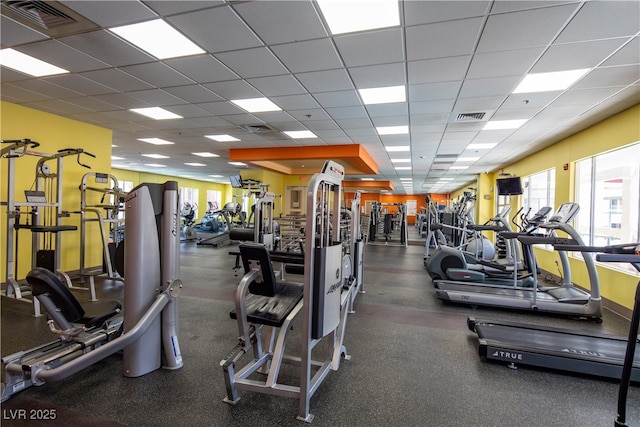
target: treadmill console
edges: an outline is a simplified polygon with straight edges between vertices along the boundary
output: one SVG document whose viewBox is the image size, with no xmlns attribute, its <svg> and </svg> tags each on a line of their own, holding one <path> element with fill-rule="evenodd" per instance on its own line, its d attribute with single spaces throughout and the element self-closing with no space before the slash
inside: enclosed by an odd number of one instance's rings
<svg viewBox="0 0 640 427">
<path fill-rule="evenodd" d="M 564 223 L 570 223 L 580 210 L 579 204 L 571 202 L 561 204 L 557 211 L 550 217 L 549 222 Z"/>
</svg>

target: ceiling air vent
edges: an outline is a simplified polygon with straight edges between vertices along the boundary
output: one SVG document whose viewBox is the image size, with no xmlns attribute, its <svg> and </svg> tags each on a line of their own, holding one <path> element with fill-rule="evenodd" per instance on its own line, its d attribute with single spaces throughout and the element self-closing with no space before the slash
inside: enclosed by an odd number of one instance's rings
<svg viewBox="0 0 640 427">
<path fill-rule="evenodd" d="M 241 125 L 240 127 L 246 131 L 250 133 L 259 133 L 272 132 L 276 132 L 276 129 L 273 128 L 265 124 L 252 124 L 250 125 Z"/>
<path fill-rule="evenodd" d="M 96 24 L 64 5 L 55 1 L 49 1 L 1 0 L 1 10 L 2 14 L 35 30 L 51 37 L 57 37 L 69 35 L 100 28 Z"/>
<path fill-rule="evenodd" d="M 486 113 L 484 112 L 476 112 L 472 113 L 459 113 L 456 118 L 455 121 L 459 122 L 462 121 L 477 121 L 482 120 Z"/>
</svg>

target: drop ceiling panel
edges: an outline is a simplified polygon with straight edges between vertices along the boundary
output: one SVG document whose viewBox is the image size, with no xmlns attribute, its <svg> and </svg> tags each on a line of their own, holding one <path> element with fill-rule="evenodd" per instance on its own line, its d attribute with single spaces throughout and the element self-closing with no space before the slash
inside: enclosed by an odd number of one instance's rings
<svg viewBox="0 0 640 427">
<path fill-rule="evenodd" d="M 92 97 L 81 96 L 83 97 L 65 99 L 65 102 L 84 108 L 85 111 L 100 112 L 108 111 L 112 111 L 118 108 L 118 107 L 114 105 L 100 100 Z"/>
<path fill-rule="evenodd" d="M 454 105 L 455 99 L 447 99 L 449 100 L 427 101 L 423 101 L 413 102 L 411 105 L 411 114 L 428 114 L 437 113 L 448 112 L 452 111 Z"/>
<path fill-rule="evenodd" d="M 230 7 L 224 6 L 169 17 L 166 19 L 193 41 L 201 47 L 211 53 L 215 53 L 233 50 L 262 46 L 263 44 Z"/>
<path fill-rule="evenodd" d="M 444 0 L 438 1 L 408 1 L 403 3 L 404 13 L 404 18 L 406 25 L 412 25 L 437 22 L 481 16 L 488 12 L 490 5 L 494 2 L 481 0 L 475 1 L 460 1 L 452 2 Z"/>
<path fill-rule="evenodd" d="M 482 120 L 489 120 L 492 112 L 500 106 L 505 101 L 505 96 L 480 96 L 476 97 L 472 97 L 458 98 L 452 111 L 459 113 L 469 113 L 482 112 L 486 113 Z"/>
<path fill-rule="evenodd" d="M 165 88 L 164 90 L 178 97 L 187 102 L 194 103 L 199 103 L 219 101 L 223 100 L 223 98 L 212 92 L 203 86 L 201 85 L 188 85 L 184 86 L 180 86 Z"/>
<path fill-rule="evenodd" d="M 120 92 L 124 92 L 154 88 L 151 84 L 145 82 L 133 76 L 118 69 L 106 69 L 104 70 L 100 70 L 81 73 L 80 76 L 84 77 L 95 82 L 106 86 Z"/>
<path fill-rule="evenodd" d="M 444 82 L 458 80 L 462 80 L 466 74 L 468 65 L 471 58 L 470 56 L 460 56 L 448 58 L 432 59 L 408 62 L 408 76 L 409 84 Z"/>
<path fill-rule="evenodd" d="M 335 37 L 335 42 L 339 52 L 347 67 L 353 67 L 397 62 L 405 60 L 404 55 L 402 33 L 400 28 L 393 28 L 383 30 L 368 32 L 361 34 L 353 34 Z"/>
<path fill-rule="evenodd" d="M 584 3 L 577 14 L 571 21 L 558 37 L 557 42 L 561 43 L 600 39 L 624 36 L 629 36 L 637 34 L 640 28 L 640 3 L 636 1 L 592 1 Z M 618 23 L 615 25 L 603 25 L 603 23 Z"/>
<path fill-rule="evenodd" d="M 205 117 L 210 115 L 210 113 L 203 109 L 202 109 L 195 105 L 189 104 L 185 104 L 181 105 L 172 105 L 166 108 L 170 109 L 174 113 L 188 119 Z M 158 103 L 151 103 L 154 104 Z"/>
<path fill-rule="evenodd" d="M 408 60 L 416 60 L 465 55 L 474 53 L 475 44 L 480 34 L 483 24 L 483 18 L 474 18 L 410 27 L 406 29 L 407 57 Z M 446 43 L 442 42 L 446 39 Z"/>
<path fill-rule="evenodd" d="M 34 80 L 16 81 L 11 84 L 15 86 L 30 91 L 39 93 L 48 97 L 61 99 L 68 98 L 77 97 L 80 93 L 70 90 L 64 88 L 48 82 L 45 80 L 40 80 L 32 79 Z"/>
<path fill-rule="evenodd" d="M 272 50 L 290 71 L 294 73 L 298 73 L 322 70 L 328 70 L 342 67 L 342 63 L 330 39 L 327 38 L 272 46 Z"/>
<path fill-rule="evenodd" d="M 239 79 L 238 75 L 211 55 L 199 55 L 182 58 L 169 59 L 165 61 L 167 65 L 194 81 L 200 83 L 207 83 Z"/>
<path fill-rule="evenodd" d="M 185 101 L 163 90 L 159 89 L 147 89 L 149 90 L 136 91 L 130 92 L 129 95 L 134 98 L 145 102 L 150 105 L 162 105 L 164 106 L 169 105 L 184 104 Z"/>
<path fill-rule="evenodd" d="M 282 75 L 280 76 L 273 76 L 247 79 L 248 83 L 257 88 L 263 94 L 268 97 L 289 95 L 304 94 L 308 92 L 302 87 L 294 77 L 290 75 Z"/>
<path fill-rule="evenodd" d="M 76 74 L 64 74 L 48 77 L 47 81 L 63 87 L 72 87 L 80 93 L 84 95 L 96 95 L 100 94 L 113 93 L 117 92 L 116 90 L 107 86 L 98 83 L 89 79 Z"/>
<path fill-rule="evenodd" d="M 298 94 L 296 95 L 275 96 L 271 98 L 273 102 L 280 107 L 285 110 L 301 110 L 318 109 L 318 112 L 322 112 L 324 115 L 324 111 L 320 109 L 320 106 L 315 99 L 311 96 L 307 94 Z"/>
<path fill-rule="evenodd" d="M 628 65 L 624 66 L 600 68 L 593 70 L 574 85 L 572 88 L 576 89 L 602 87 L 612 86 L 617 87 L 632 84 L 640 78 L 640 67 L 637 65 Z"/>
<path fill-rule="evenodd" d="M 204 86 L 225 99 L 231 100 L 232 99 L 246 99 L 264 96 L 259 91 L 245 81 L 243 80 L 234 80 L 230 81 L 204 84 Z"/>
<path fill-rule="evenodd" d="M 628 40 L 624 39 L 612 39 L 589 42 L 554 45 L 549 48 L 542 57 L 535 65 L 531 71 L 536 73 L 588 68 L 593 68 L 608 57 L 611 53 L 621 47 Z"/>
<path fill-rule="evenodd" d="M 367 105 L 366 110 L 375 123 L 376 119 L 382 117 L 395 116 L 393 117 L 402 116 L 408 116 L 408 107 L 406 103 L 391 103 L 389 104 L 385 104 Z"/>
<path fill-rule="evenodd" d="M 240 15 L 252 28 L 266 44 L 276 44 L 327 37 L 327 32 L 324 28 L 319 17 L 310 1 L 285 1 L 251 2 L 236 4 L 235 9 Z"/>
<path fill-rule="evenodd" d="M 629 65 L 632 64 L 640 64 L 640 37 L 636 36 L 619 50 L 616 52 L 601 65 L 603 66 Z"/>
<path fill-rule="evenodd" d="M 136 99 L 124 94 L 120 93 L 114 93 L 110 94 L 106 94 L 98 95 L 92 97 L 102 102 L 105 102 L 116 106 L 120 109 L 127 109 L 134 108 L 149 107 L 149 105 L 143 101 Z"/>
<path fill-rule="evenodd" d="M 289 110 L 288 113 L 295 119 L 301 122 L 305 123 L 310 122 L 308 123 L 319 121 L 327 121 L 332 122 L 331 118 L 321 107 L 316 109 Z"/>
<path fill-rule="evenodd" d="M 526 74 L 533 66 L 544 51 L 542 47 L 535 48 L 521 49 L 517 51 L 495 52 L 475 54 L 466 77 L 470 79 L 495 78 L 495 77 L 521 75 Z"/>
<path fill-rule="evenodd" d="M 120 68 L 121 70 L 142 80 L 149 83 L 150 85 L 158 87 L 177 86 L 195 83 L 193 81 L 164 64 L 159 62 L 155 62 L 151 63 L 129 66 Z"/>
<path fill-rule="evenodd" d="M 198 10 L 213 7 L 220 6 L 225 4 L 224 0 L 208 0 L 204 2 L 200 0 L 194 1 L 185 0 L 177 1 L 172 1 L 160 0 L 158 1 L 144 1 L 144 3 L 159 14 L 164 16 Z"/>
<path fill-rule="evenodd" d="M 132 2 L 126 1 L 118 2 L 117 7 L 113 7 L 113 5 L 106 1 L 74 0 L 61 0 L 60 3 L 64 4 L 94 22 L 104 27 L 112 27 L 157 18 L 156 14 L 151 11 L 140 2 Z"/>
<path fill-rule="evenodd" d="M 579 5 L 565 5 L 531 10 L 493 15 L 489 17 L 478 46 L 477 52 L 490 52 L 510 50 L 546 45 L 553 41 L 558 32 L 558 28 L 568 21 Z"/>
<path fill-rule="evenodd" d="M 513 92 L 513 91 L 523 78 L 523 76 L 512 76 L 508 77 L 500 77 L 480 79 L 469 79 L 464 81 L 460 93 L 460 98 L 471 98 L 487 96 L 496 96 L 500 95 L 505 96 Z"/>
<path fill-rule="evenodd" d="M 16 45 L 28 43 L 37 41 L 47 39 L 47 36 L 21 24 L 9 18 L 2 15 L 0 21 L 0 42 L 2 47 L 10 47 Z"/>
<path fill-rule="evenodd" d="M 359 118 L 364 119 L 368 117 L 365 108 L 361 106 L 354 106 L 352 107 L 336 107 L 326 108 L 327 112 L 332 118 L 336 120 L 347 119 L 355 119 Z"/>
<path fill-rule="evenodd" d="M 409 101 L 425 101 L 434 100 L 455 99 L 459 92 L 463 81 L 457 81 L 409 85 L 408 90 Z"/>
<path fill-rule="evenodd" d="M 103 62 L 115 67 L 130 64 L 134 64 L 154 61 L 155 58 L 125 42 L 114 35 L 104 30 L 101 30 L 62 38 L 58 40 Z"/>
<path fill-rule="evenodd" d="M 295 74 L 295 76 L 309 92 L 315 93 L 322 92 L 329 92 L 347 90 L 352 90 L 354 87 L 349 75 L 344 69 L 336 69 L 334 70 L 329 70 L 313 72 L 299 73 Z"/>
<path fill-rule="evenodd" d="M 79 113 L 88 112 L 89 110 L 78 105 L 72 103 L 68 103 L 64 101 L 55 99 L 38 101 L 33 103 L 37 108 L 45 111 L 52 112 L 59 111 L 65 114 L 74 114 Z"/>
<path fill-rule="evenodd" d="M 350 90 L 346 91 L 327 92 L 319 93 L 314 94 L 314 98 L 318 101 L 321 106 L 325 108 L 334 107 L 359 106 L 361 104 L 359 96 L 355 90 Z"/>
<path fill-rule="evenodd" d="M 261 47 L 237 51 L 220 53 L 215 56 L 242 78 L 249 78 L 265 76 L 273 76 L 277 75 L 288 74 L 288 71 L 270 50 L 265 47 Z M 229 80 L 232 78 L 227 78 L 222 80 Z"/>
<path fill-rule="evenodd" d="M 407 83 L 405 78 L 406 70 L 404 63 L 393 63 L 364 67 L 357 67 L 349 68 L 349 72 L 357 89 L 403 85 Z"/>
</svg>

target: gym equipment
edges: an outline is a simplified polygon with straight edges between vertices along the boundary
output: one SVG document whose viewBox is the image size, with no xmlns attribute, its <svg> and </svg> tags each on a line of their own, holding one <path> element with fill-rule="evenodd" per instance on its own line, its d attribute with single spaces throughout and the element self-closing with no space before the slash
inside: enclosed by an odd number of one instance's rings
<svg viewBox="0 0 640 427">
<path fill-rule="evenodd" d="M 514 222 L 519 229 L 519 233 L 513 233 L 511 228 L 505 219 L 511 208 L 505 209 L 491 220 L 495 225 L 470 226 L 471 229 L 495 231 L 508 238 L 503 239 L 510 243 L 506 246 L 511 248 L 509 257 L 490 260 L 479 259 L 466 252 L 443 246 L 439 247 L 428 259 L 425 265 L 431 278 L 435 280 L 447 280 L 482 281 L 484 277 L 482 274 L 493 277 L 503 278 L 510 277 L 517 280 L 519 275 L 513 275 L 525 267 L 522 263 L 516 237 L 520 234 L 530 234 L 536 231 L 540 225 L 545 221 L 551 209 L 550 207 L 543 207 L 530 218 L 523 214 L 520 226 Z M 523 251 L 527 261 L 525 266 L 529 269 L 528 274 L 533 274 L 530 270 L 531 258 L 530 247 L 524 247 Z"/>
<path fill-rule="evenodd" d="M 31 249 L 32 254 L 31 268 L 38 266 L 44 267 L 58 275 L 69 287 L 73 287 L 70 278 L 60 267 L 61 232 L 78 230 L 76 226 L 62 224 L 62 218 L 70 216 L 69 212 L 62 210 L 63 183 L 62 178 L 64 157 L 75 156 L 78 165 L 91 169 L 88 165 L 81 162 L 81 154 L 96 157 L 80 148 L 72 149 L 63 149 L 53 154 L 34 151 L 40 144 L 29 139 L 20 140 L 2 140 L 1 144 L 10 144 L 1 148 L 0 157 L 8 159 L 7 172 L 7 204 L 6 277 L 6 291 L 2 291 L 2 296 L 33 304 L 35 317 L 41 316 L 39 303 L 36 298 L 29 299 L 30 291 L 18 284 L 18 233 L 20 229 L 30 230 L 32 236 Z M 15 176 L 16 172 L 15 160 L 26 155 L 39 158 L 36 165 L 34 183 L 36 187 L 25 191 L 26 202 L 17 201 Z M 23 225 L 20 221 L 22 207 L 30 208 L 31 225 L 27 220 Z M 51 167 L 49 162 L 55 162 L 55 168 Z"/>
<path fill-rule="evenodd" d="M 588 320 L 601 321 L 602 311 L 601 305 L 600 288 L 594 262 L 591 257 L 585 256 L 584 260 L 589 272 L 590 286 L 590 293 L 579 289 L 572 285 L 568 255 L 563 251 L 559 251 L 564 277 L 562 286 L 538 287 L 537 278 L 534 274 L 535 284 L 531 287 L 514 287 L 492 286 L 480 283 L 471 283 L 434 280 L 436 288 L 436 296 L 441 300 L 470 305 L 484 305 L 542 312 L 547 312 L 580 317 Z M 563 203 L 547 223 L 540 224 L 539 228 L 549 232 L 549 236 L 540 236 L 518 235 L 517 239 L 524 244 L 528 245 L 539 244 L 557 244 L 570 242 L 585 246 L 579 234 L 569 223 L 575 216 L 579 210 L 579 206 L 575 203 Z M 555 230 L 559 230 L 569 235 L 569 239 L 555 237 Z M 533 256 L 531 271 L 537 271 L 537 266 Z"/>
<path fill-rule="evenodd" d="M 387 203 L 373 202 L 370 212 L 369 230 L 368 235 L 367 244 L 374 245 L 382 244 L 408 247 L 407 206 L 402 203 Z M 395 206 L 397 210 L 395 214 L 385 212 L 384 206 Z M 384 239 L 383 243 L 376 241 L 380 234 Z"/>
<path fill-rule="evenodd" d="M 58 340 L 29 350 L 18 352 L 2 358 L 6 371 L 2 385 L 2 401 L 32 385 L 38 386 L 66 378 L 123 349 L 123 374 L 128 377 L 139 377 L 159 368 L 164 361 L 164 369 L 177 369 L 183 366 L 178 339 L 178 313 L 177 300 L 182 284 L 179 279 L 178 182 L 169 181 L 164 184 L 141 184 L 128 194 L 126 201 L 127 226 L 125 231 L 126 259 L 125 270 L 124 319 L 114 317 L 120 310 L 119 302 L 104 302 L 93 305 L 96 313 L 90 313 L 88 308 L 82 308 L 75 298 L 54 274 L 43 268 L 36 267 L 28 274 L 27 279 L 37 297 L 52 319 L 49 323 L 50 330 L 58 336 Z"/>
<path fill-rule="evenodd" d="M 626 389 L 630 380 L 640 381 L 640 354 L 634 356 L 635 346 L 638 336 L 638 320 L 640 308 L 640 282 L 637 288 L 629 338 L 558 328 L 545 327 L 509 322 L 499 322 L 468 318 L 467 323 L 470 330 L 478 334 L 479 340 L 479 354 L 484 359 L 508 362 L 513 369 L 519 364 L 536 366 L 612 378 L 623 378 L 620 396 L 621 400 L 626 400 Z M 629 262 L 640 272 L 640 254 L 636 253 L 640 245 L 639 243 L 600 247 L 589 247 L 574 245 L 556 245 L 557 250 L 578 250 L 590 258 L 587 253 L 597 251 L 602 253 L 597 255 L 596 260 L 606 262 Z M 624 424 L 624 405 L 619 401 L 619 413 Z"/>
<path fill-rule="evenodd" d="M 304 284 L 278 282 L 275 277 L 270 253 L 264 245 L 253 243 L 242 243 L 240 247 L 245 273 L 237 289 L 235 308 L 230 314 L 237 322 L 239 333 L 239 343 L 220 364 L 223 370 L 227 394 L 224 401 L 233 405 L 239 401 L 238 389 L 299 399 L 298 419 L 310 423 L 314 417 L 309 411 L 310 399 L 331 370 L 338 370 L 342 356 L 349 360 L 343 343 L 350 290 L 343 290 L 341 265 L 342 257 L 342 245 L 339 239 L 340 197 L 344 171 L 342 166 L 332 161 L 326 161 L 321 173 L 314 174 L 310 181 L 307 193 L 307 206 L 304 260 Z M 301 336 L 301 351 L 299 357 L 284 354 L 286 341 L 292 325 L 301 316 Z M 295 385 L 280 383 L 279 373 L 282 362 L 289 362 L 299 367 L 299 378 Z M 312 351 L 321 341 L 329 345 L 329 351 L 323 360 L 312 360 Z M 236 372 L 236 365 L 243 355 L 253 350 L 253 359 L 244 367 Z M 264 379 L 249 378 L 255 371 L 265 375 Z M 261 331 L 267 329 L 266 341 L 263 346 Z"/>
<path fill-rule="evenodd" d="M 208 246 L 219 247 L 229 242 L 230 240 L 229 233 L 232 228 L 236 227 L 238 223 L 234 221 L 235 216 L 241 219 L 239 224 L 244 224 L 244 219 L 242 215 L 242 206 L 238 203 L 230 202 L 225 204 L 223 208 L 219 211 L 211 215 L 219 215 L 217 218 L 223 217 L 224 221 L 224 228 L 218 228 L 216 234 L 212 236 L 200 238 L 197 242 L 197 246 Z"/>
<path fill-rule="evenodd" d="M 182 218 L 181 237 L 181 241 L 189 241 L 197 239 L 197 233 L 194 227 L 195 223 L 195 215 L 197 207 L 188 202 L 186 202 L 183 206 L 180 212 L 180 217 Z"/>
<path fill-rule="evenodd" d="M 80 214 L 81 218 L 80 239 L 80 279 L 82 284 L 85 278 L 89 278 L 89 287 L 92 301 L 96 301 L 94 278 L 97 274 L 105 273 L 110 280 L 123 280 L 115 265 L 115 256 L 118 246 L 122 243 L 124 236 L 124 201 L 126 194 L 120 187 L 118 180 L 114 175 L 105 173 L 89 172 L 82 177 L 80 188 L 81 194 L 81 205 Z M 88 271 L 85 264 L 87 233 L 87 223 L 98 223 L 101 239 L 104 263 L 103 271 L 95 272 Z M 95 197 L 89 197 L 90 193 L 101 196 L 99 202 L 95 202 Z M 96 187 L 88 185 L 91 178 Z"/>
</svg>

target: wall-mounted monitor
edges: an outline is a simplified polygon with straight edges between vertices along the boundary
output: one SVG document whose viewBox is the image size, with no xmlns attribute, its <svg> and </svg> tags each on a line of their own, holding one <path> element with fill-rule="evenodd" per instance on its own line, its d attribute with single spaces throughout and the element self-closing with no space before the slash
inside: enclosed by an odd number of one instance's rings
<svg viewBox="0 0 640 427">
<path fill-rule="evenodd" d="M 230 179 L 230 181 L 231 187 L 236 188 L 243 188 L 243 183 L 242 179 L 240 175 L 233 175 L 229 177 Z"/>
<path fill-rule="evenodd" d="M 523 193 L 523 191 L 520 177 L 510 177 L 506 178 L 501 178 L 496 180 L 498 195 L 519 195 Z"/>
</svg>

